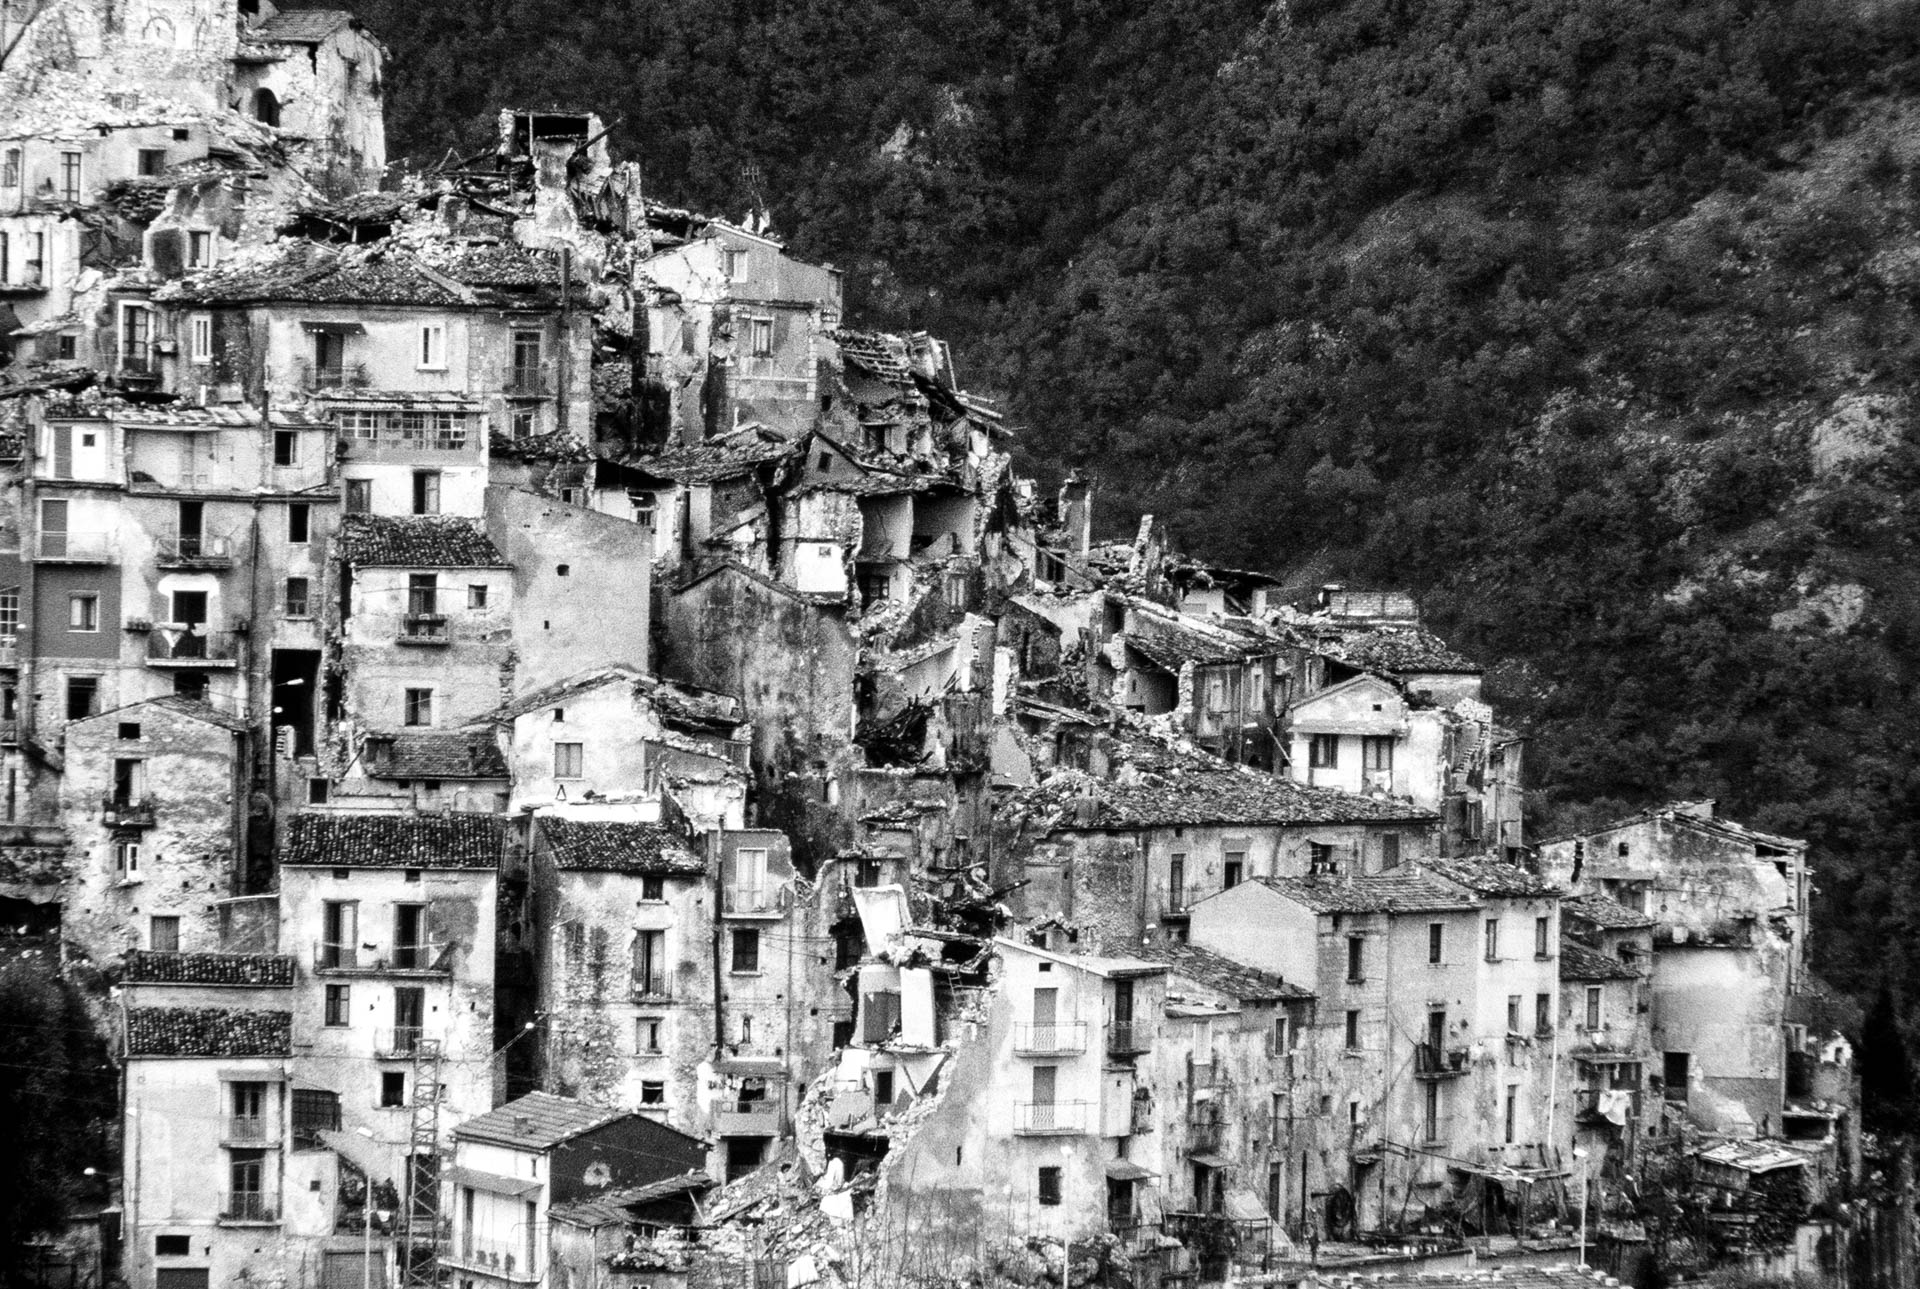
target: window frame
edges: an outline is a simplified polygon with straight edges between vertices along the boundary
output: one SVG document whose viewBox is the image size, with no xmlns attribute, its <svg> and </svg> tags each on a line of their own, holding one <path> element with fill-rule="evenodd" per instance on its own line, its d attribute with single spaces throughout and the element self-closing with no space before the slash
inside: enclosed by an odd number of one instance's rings
<svg viewBox="0 0 1920 1289">
<path fill-rule="evenodd" d="M 405 686 L 403 690 L 403 726 L 410 728 L 433 728 L 436 687 Z"/>
<path fill-rule="evenodd" d="M 1337 769 L 1339 765 L 1339 746 L 1340 738 L 1339 734 L 1318 733 L 1309 735 L 1308 761 L 1310 769 Z"/>
<path fill-rule="evenodd" d="M 424 371 L 448 371 L 447 347 L 447 328 L 445 322 L 419 323 L 418 334 L 418 346 L 416 350 L 416 369 Z"/>
<path fill-rule="evenodd" d="M 553 776 L 558 781 L 576 781 L 584 778 L 584 743 L 579 741 L 564 741 L 556 740 L 553 744 Z"/>
<path fill-rule="evenodd" d="M 189 360 L 196 364 L 210 364 L 213 360 L 213 320 L 211 314 L 197 313 L 189 316 Z"/>
<path fill-rule="evenodd" d="M 311 579 L 306 576 L 290 576 L 285 579 L 283 590 L 283 614 L 290 619 L 303 620 L 311 617 Z M 296 583 L 298 588 L 298 595 L 296 599 Z"/>
<path fill-rule="evenodd" d="M 68 633 L 95 634 L 100 633 L 100 595 L 98 591 L 86 592 L 69 592 Z"/>
<path fill-rule="evenodd" d="M 761 975 L 760 959 L 761 937 L 758 927 L 733 927 L 729 936 L 728 969 L 730 975 Z M 751 946 L 750 951 L 743 955 L 742 946 Z"/>
</svg>

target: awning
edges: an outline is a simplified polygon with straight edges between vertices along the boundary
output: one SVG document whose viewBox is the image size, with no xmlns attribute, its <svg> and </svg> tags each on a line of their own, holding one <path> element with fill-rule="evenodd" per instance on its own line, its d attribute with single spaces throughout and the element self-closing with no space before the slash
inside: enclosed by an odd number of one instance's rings
<svg viewBox="0 0 1920 1289">
<path fill-rule="evenodd" d="M 1227 1168 L 1230 1163 L 1229 1159 L 1221 1155 L 1208 1152 L 1194 1153 L 1191 1157 L 1192 1163 L 1211 1168 Z"/>
<path fill-rule="evenodd" d="M 304 330 L 310 333 L 320 333 L 342 335 L 363 335 L 367 332 L 363 323 L 348 321 L 302 320 L 301 325 Z"/>
<path fill-rule="evenodd" d="M 1159 1175 L 1128 1159 L 1110 1159 L 1105 1162 L 1105 1175 L 1109 1180 L 1120 1181 L 1140 1181 Z"/>
<path fill-rule="evenodd" d="M 542 1189 L 542 1183 L 536 1180 L 518 1179 L 461 1167 L 450 1167 L 444 1170 L 444 1176 L 453 1183 L 496 1194 L 517 1197 L 537 1193 Z"/>
</svg>

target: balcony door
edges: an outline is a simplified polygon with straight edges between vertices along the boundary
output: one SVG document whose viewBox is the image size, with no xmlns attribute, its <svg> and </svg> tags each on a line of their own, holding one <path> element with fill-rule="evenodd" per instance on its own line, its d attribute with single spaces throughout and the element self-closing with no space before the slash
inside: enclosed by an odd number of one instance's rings
<svg viewBox="0 0 1920 1289">
<path fill-rule="evenodd" d="M 344 374 L 344 336 L 334 332 L 320 331 L 313 333 L 314 373 L 314 385 L 324 388 L 337 387 L 342 383 Z"/>
<path fill-rule="evenodd" d="M 421 1036 L 424 1023 L 425 1005 L 425 990 L 416 986 L 401 986 L 394 989 L 394 1051 L 399 1052 L 412 1052 Z"/>
<path fill-rule="evenodd" d="M 207 653 L 206 625 L 208 620 L 209 596 L 206 591 L 176 591 L 171 594 L 171 620 L 181 632 L 172 650 L 173 657 L 205 657 Z"/>
<path fill-rule="evenodd" d="M 205 528 L 205 503 L 200 501 L 180 501 L 178 505 L 178 535 L 180 555 L 190 558 L 201 555 Z M 194 462 L 190 441 L 197 436 L 181 435 L 183 441 L 181 471 L 183 485 L 189 486 Z"/>
<path fill-rule="evenodd" d="M 1057 1066 L 1034 1066 L 1032 1073 L 1032 1085 L 1031 1125 L 1034 1130 L 1045 1131 L 1056 1127 Z"/>
<path fill-rule="evenodd" d="M 1035 988 L 1033 996 L 1033 1028 L 1034 1046 L 1036 1050 L 1049 1051 L 1057 1050 L 1058 988 Z"/>
</svg>

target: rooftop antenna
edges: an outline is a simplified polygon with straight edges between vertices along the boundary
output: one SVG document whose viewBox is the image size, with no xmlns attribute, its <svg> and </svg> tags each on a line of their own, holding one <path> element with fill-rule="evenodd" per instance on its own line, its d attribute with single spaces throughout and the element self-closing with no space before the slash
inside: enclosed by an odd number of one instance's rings
<svg viewBox="0 0 1920 1289">
<path fill-rule="evenodd" d="M 752 205 L 746 221 L 748 231 L 757 234 L 764 233 L 771 222 L 762 190 L 763 174 L 758 162 L 747 162 L 741 166 L 740 173 L 741 182 L 748 190 L 752 198 Z"/>
</svg>

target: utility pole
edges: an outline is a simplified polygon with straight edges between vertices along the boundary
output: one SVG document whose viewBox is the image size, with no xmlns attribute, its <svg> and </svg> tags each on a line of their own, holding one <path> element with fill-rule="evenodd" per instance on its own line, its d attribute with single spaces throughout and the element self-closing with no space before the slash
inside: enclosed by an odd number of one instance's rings
<svg viewBox="0 0 1920 1289">
<path fill-rule="evenodd" d="M 442 1050 L 440 1039 L 416 1035 L 411 1055 L 412 1089 L 407 1170 L 406 1223 L 400 1252 L 402 1289 L 433 1289 L 438 1283 L 438 1260 L 440 1253 L 439 1189 L 439 1097 Z"/>
</svg>

